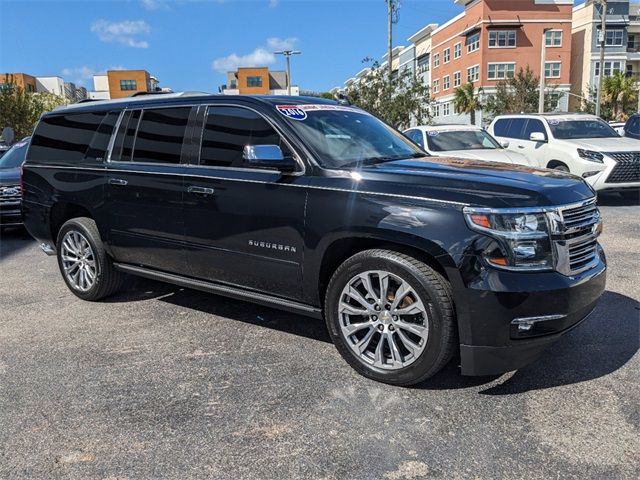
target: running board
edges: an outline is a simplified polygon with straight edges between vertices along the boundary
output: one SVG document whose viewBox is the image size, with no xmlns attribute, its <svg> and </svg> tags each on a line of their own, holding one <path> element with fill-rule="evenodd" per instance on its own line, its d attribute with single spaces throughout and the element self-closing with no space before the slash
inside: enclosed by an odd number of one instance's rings
<svg viewBox="0 0 640 480">
<path fill-rule="evenodd" d="M 263 305 L 309 316 L 316 318 L 322 318 L 322 313 L 321 309 L 305 304 L 244 289 L 202 280 L 193 279 L 175 274 L 167 273 L 154 270 L 143 267 L 126 264 L 114 263 L 114 267 L 120 271 L 138 276 L 169 283 L 210 293 L 217 294 L 241 300 L 244 300 Z"/>
</svg>

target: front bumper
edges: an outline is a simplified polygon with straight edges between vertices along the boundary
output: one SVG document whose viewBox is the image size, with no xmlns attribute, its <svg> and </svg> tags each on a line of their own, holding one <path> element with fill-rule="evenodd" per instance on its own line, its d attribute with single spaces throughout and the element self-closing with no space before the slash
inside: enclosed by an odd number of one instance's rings
<svg viewBox="0 0 640 480">
<path fill-rule="evenodd" d="M 629 190 L 640 190 L 640 181 L 637 180 L 640 174 L 640 163 L 636 162 L 632 164 L 627 163 L 622 166 L 622 163 L 610 158 L 605 157 L 604 169 L 593 175 L 584 178 L 596 191 L 601 192 L 605 191 L 614 192 Z M 588 170 L 595 171 L 599 169 L 590 165 L 579 174 L 581 174 Z M 602 165 L 598 166 L 602 169 Z"/>
<path fill-rule="evenodd" d="M 468 319 L 466 328 L 461 329 L 461 366 L 463 375 L 494 375 L 518 369 L 532 362 L 562 335 L 578 325 L 592 312 L 605 288 L 606 266 L 604 255 L 600 248 L 600 261 L 595 267 L 571 278 L 555 272 L 533 273 L 519 273 L 486 269 L 475 281 L 469 283 L 465 293 Z"/>
<path fill-rule="evenodd" d="M 20 202 L 16 202 L 6 203 L 0 202 L 0 226 L 18 226 L 23 224 L 21 213 Z"/>
</svg>

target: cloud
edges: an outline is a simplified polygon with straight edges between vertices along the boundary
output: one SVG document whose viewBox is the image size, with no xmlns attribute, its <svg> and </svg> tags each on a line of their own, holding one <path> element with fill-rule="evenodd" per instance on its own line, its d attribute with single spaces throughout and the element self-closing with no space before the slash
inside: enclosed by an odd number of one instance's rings
<svg viewBox="0 0 640 480">
<path fill-rule="evenodd" d="M 134 21 L 128 20 L 117 22 L 111 22 L 101 19 L 94 22 L 91 26 L 91 31 L 96 34 L 101 41 L 106 42 L 116 42 L 134 48 L 148 48 L 149 45 L 147 41 L 138 39 L 138 37 L 150 34 L 151 28 L 145 21 L 141 20 Z"/>
<path fill-rule="evenodd" d="M 121 64 L 116 66 L 111 66 L 104 69 L 97 69 L 87 66 L 65 68 L 61 70 L 61 74 L 64 78 L 65 81 L 70 81 L 78 85 L 84 86 L 90 81 L 92 81 L 94 75 L 106 74 L 106 70 L 126 70 Z"/>
<path fill-rule="evenodd" d="M 269 7 L 272 8 L 276 8 L 279 4 L 279 0 L 269 0 Z"/>
<path fill-rule="evenodd" d="M 166 0 L 141 0 L 141 3 L 144 8 L 151 11 L 160 10 L 160 9 L 164 10 L 168 10 L 169 6 Z"/>
<path fill-rule="evenodd" d="M 212 63 L 212 69 L 220 73 L 224 73 L 235 70 L 239 67 L 249 67 L 268 66 L 276 62 L 275 51 L 292 48 L 298 39 L 292 38 L 282 39 L 275 37 L 267 39 L 265 46 L 259 46 L 251 52 L 244 55 L 240 55 L 233 53 L 225 57 L 216 58 Z"/>
</svg>

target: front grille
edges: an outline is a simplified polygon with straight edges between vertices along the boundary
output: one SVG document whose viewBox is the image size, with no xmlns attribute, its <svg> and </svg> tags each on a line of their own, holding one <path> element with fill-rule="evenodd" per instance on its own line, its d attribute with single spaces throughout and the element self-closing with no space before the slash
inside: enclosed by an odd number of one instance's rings
<svg viewBox="0 0 640 480">
<path fill-rule="evenodd" d="M 559 208 L 558 234 L 555 241 L 557 260 L 557 270 L 566 275 L 573 275 L 591 268 L 598 260 L 597 237 L 599 233 L 598 228 L 601 219 L 595 198 L 580 205 Z"/>
<path fill-rule="evenodd" d="M 7 204 L 19 202 L 21 201 L 21 191 L 19 185 L 11 185 L 7 186 L 0 186 L 0 204 Z"/>
<path fill-rule="evenodd" d="M 640 152 L 612 152 L 606 154 L 613 158 L 617 162 L 605 183 L 617 183 L 636 182 L 640 181 Z"/>
</svg>

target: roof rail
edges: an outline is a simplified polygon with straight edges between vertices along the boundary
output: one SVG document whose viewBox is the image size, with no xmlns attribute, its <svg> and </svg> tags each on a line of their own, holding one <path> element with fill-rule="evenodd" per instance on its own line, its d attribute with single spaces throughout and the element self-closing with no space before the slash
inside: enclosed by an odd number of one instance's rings
<svg viewBox="0 0 640 480">
<path fill-rule="evenodd" d="M 165 91 L 138 91 L 140 92 L 135 92 L 130 95 L 129 94 L 129 98 L 151 95 L 164 95 L 185 96 L 193 96 L 210 95 L 206 92 L 192 91 L 181 92 Z"/>
</svg>

